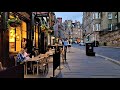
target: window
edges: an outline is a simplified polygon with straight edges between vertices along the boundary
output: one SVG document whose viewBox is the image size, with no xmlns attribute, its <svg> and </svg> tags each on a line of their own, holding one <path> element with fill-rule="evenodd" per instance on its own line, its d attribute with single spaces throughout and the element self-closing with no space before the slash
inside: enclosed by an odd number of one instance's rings
<svg viewBox="0 0 120 90">
<path fill-rule="evenodd" d="M 93 12 L 93 19 L 95 19 L 94 16 L 95 18 L 95 14 Z"/>
<path fill-rule="evenodd" d="M 100 24 L 95 24 L 96 26 L 96 31 L 100 31 Z"/>
<path fill-rule="evenodd" d="M 116 13 L 115 18 L 117 18 L 117 14 Z"/>
<path fill-rule="evenodd" d="M 112 24 L 108 24 L 108 30 L 112 30 Z"/>
<path fill-rule="evenodd" d="M 112 13 L 110 11 L 108 14 L 108 19 L 112 19 Z"/>
<path fill-rule="evenodd" d="M 100 19 L 100 12 L 95 12 L 95 19 Z"/>
<path fill-rule="evenodd" d="M 23 20 L 21 24 L 21 25 L 17 27 L 10 27 L 12 26 L 8 27 L 9 31 L 9 52 L 19 52 L 20 51 L 22 47 L 21 48 L 22 44 L 21 46 L 22 42 L 22 38 L 25 38 L 26 34 L 26 22 L 24 26 L 23 24 Z M 14 18 L 14 16 L 10 15 L 9 18 Z M 25 33 L 22 33 L 23 32 Z"/>
</svg>

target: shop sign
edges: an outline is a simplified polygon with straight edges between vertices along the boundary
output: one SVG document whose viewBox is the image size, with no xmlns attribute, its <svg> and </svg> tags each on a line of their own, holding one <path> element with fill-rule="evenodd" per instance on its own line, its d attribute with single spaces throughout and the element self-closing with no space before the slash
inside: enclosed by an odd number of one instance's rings
<svg viewBox="0 0 120 90">
<path fill-rule="evenodd" d="M 34 12 L 32 13 L 37 14 L 37 17 L 48 17 L 49 16 L 49 12 Z"/>
</svg>

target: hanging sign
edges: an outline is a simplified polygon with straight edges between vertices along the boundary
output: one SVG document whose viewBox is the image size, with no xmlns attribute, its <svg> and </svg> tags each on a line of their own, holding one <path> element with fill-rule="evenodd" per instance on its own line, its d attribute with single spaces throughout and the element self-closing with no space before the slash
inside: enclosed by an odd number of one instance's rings
<svg viewBox="0 0 120 90">
<path fill-rule="evenodd" d="M 32 12 L 38 16 L 36 17 L 48 17 L 49 16 L 49 12 Z"/>
</svg>

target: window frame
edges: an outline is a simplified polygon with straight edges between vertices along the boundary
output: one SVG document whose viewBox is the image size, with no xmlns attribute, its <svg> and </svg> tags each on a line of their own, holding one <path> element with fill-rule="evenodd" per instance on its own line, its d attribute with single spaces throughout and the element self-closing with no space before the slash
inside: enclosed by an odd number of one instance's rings
<svg viewBox="0 0 120 90">
<path fill-rule="evenodd" d="M 112 13 L 110 12 L 109 11 L 107 17 L 108 15 L 108 19 L 112 19 Z"/>
</svg>

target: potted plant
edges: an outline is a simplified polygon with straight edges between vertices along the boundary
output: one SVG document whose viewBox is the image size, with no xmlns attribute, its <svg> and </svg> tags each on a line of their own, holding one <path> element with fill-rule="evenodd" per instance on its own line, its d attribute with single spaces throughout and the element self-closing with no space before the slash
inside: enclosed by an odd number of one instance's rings
<svg viewBox="0 0 120 90">
<path fill-rule="evenodd" d="M 16 27 L 22 24 L 20 23 L 22 22 L 19 18 L 11 18 L 10 20 L 9 18 L 7 22 L 8 26 L 14 27 Z"/>
<path fill-rule="evenodd" d="M 53 28 L 54 27 L 50 27 L 48 31 L 48 33 L 52 33 L 54 31 Z"/>
<path fill-rule="evenodd" d="M 41 27 L 41 31 L 44 32 L 49 29 L 47 27 L 45 24 L 42 24 Z"/>
</svg>

